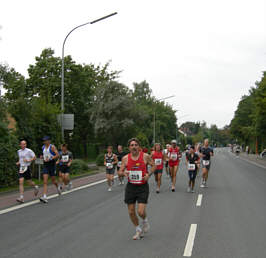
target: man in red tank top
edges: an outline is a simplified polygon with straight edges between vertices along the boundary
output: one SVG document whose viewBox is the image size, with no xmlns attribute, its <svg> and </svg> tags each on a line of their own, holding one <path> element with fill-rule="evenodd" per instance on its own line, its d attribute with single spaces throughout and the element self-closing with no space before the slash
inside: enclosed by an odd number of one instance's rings
<svg viewBox="0 0 266 258">
<path fill-rule="evenodd" d="M 140 239 L 149 229 L 149 224 L 147 218 L 146 210 L 146 206 L 148 201 L 149 193 L 149 189 L 148 180 L 151 175 L 155 171 L 156 167 L 153 161 L 149 155 L 143 152 L 140 152 L 140 144 L 138 139 L 134 138 L 129 140 L 128 145 L 130 152 L 129 154 L 123 157 L 121 167 L 118 174 L 128 177 L 128 183 L 125 190 L 125 202 L 128 206 L 128 210 L 131 221 L 135 225 L 136 229 L 136 233 L 133 237 L 134 240 Z M 137 211 L 139 216 L 144 220 L 141 228 L 140 226 L 138 217 L 136 213 L 136 201 L 138 204 Z M 147 169 L 147 165 L 151 165 L 151 170 L 150 175 Z"/>
<path fill-rule="evenodd" d="M 179 164 L 179 158 L 182 157 L 182 154 L 180 154 L 180 150 L 177 144 L 176 140 L 172 140 L 171 143 L 172 146 L 171 147 L 169 150 L 168 156 L 169 160 L 170 173 L 172 185 L 171 188 L 172 192 L 175 192 L 176 179 L 176 175 L 178 170 Z"/>
<path fill-rule="evenodd" d="M 155 180 L 157 184 L 156 193 L 160 193 L 161 179 L 163 171 L 163 165 L 166 158 L 162 151 L 160 143 L 156 143 L 154 146 L 154 151 L 152 151 L 151 155 L 153 160 L 154 160 L 156 167 L 156 169 L 154 173 L 155 177 Z"/>
</svg>

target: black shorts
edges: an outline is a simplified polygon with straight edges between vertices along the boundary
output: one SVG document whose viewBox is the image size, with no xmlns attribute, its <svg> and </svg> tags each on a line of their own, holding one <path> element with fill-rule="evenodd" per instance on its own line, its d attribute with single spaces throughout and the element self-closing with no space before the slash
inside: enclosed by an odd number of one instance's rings
<svg viewBox="0 0 266 258">
<path fill-rule="evenodd" d="M 168 168 L 168 166 L 169 162 L 167 161 L 166 160 L 165 167 Z"/>
<path fill-rule="evenodd" d="M 43 174 L 49 174 L 51 176 L 56 176 L 56 167 L 55 162 L 46 162 L 45 164 L 44 162 L 43 170 Z"/>
<path fill-rule="evenodd" d="M 126 204 L 135 204 L 136 202 L 146 204 L 148 203 L 149 191 L 149 187 L 148 183 L 140 185 L 136 185 L 134 184 L 128 183 L 125 190 L 125 198 L 124 200 Z"/>
<path fill-rule="evenodd" d="M 23 173 L 19 173 L 19 170 L 18 172 L 19 178 L 24 178 L 26 180 L 31 180 L 32 178 L 31 173 L 31 169 L 29 166 L 26 171 Z"/>
<path fill-rule="evenodd" d="M 161 173 L 162 175 L 163 171 L 162 169 L 156 169 L 154 173 L 156 175 L 160 173 Z"/>
<path fill-rule="evenodd" d="M 70 173 L 70 167 L 66 165 L 59 165 L 59 172 L 66 174 L 64 173 Z"/>
<path fill-rule="evenodd" d="M 114 175 L 115 173 L 115 168 L 111 168 L 113 169 L 106 169 L 106 174 Z"/>
</svg>

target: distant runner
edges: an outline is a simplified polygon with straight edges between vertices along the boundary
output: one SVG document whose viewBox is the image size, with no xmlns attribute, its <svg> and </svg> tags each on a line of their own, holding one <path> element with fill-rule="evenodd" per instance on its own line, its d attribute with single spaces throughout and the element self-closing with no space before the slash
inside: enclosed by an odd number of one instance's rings
<svg viewBox="0 0 266 258">
<path fill-rule="evenodd" d="M 23 139 L 20 143 L 20 145 L 21 149 L 17 151 L 19 160 L 16 164 L 19 168 L 18 172 L 19 178 L 19 186 L 20 196 L 16 201 L 20 203 L 24 203 L 24 179 L 26 180 L 28 184 L 34 188 L 34 195 L 37 196 L 39 189 L 37 185 L 32 181 L 31 170 L 30 164 L 36 159 L 36 157 L 34 153 L 31 149 L 27 148 L 27 142 Z"/>
<path fill-rule="evenodd" d="M 170 175 L 169 167 L 169 163 L 168 159 L 165 159 L 165 170 L 168 178 Z M 166 145 L 166 149 L 164 149 L 164 153 L 165 157 L 168 157 L 169 151 L 171 146 L 172 145 L 168 144 Z"/>
<path fill-rule="evenodd" d="M 118 152 L 116 154 L 118 162 L 117 165 L 117 173 L 118 171 L 119 172 L 121 166 L 122 162 L 122 158 L 126 155 L 127 155 L 127 153 L 123 151 L 123 147 L 120 145 L 118 145 Z M 124 177 L 123 175 L 119 175 L 119 173 L 118 174 L 119 184 L 120 185 L 124 185 Z"/>
<path fill-rule="evenodd" d="M 106 167 L 106 175 L 107 181 L 108 187 L 109 185 L 108 191 L 112 191 L 112 185 L 114 184 L 114 180 L 115 166 L 118 162 L 117 157 L 114 153 L 113 155 L 113 147 L 108 145 L 107 152 L 104 156 L 104 164 Z"/>
<path fill-rule="evenodd" d="M 149 189 L 148 180 L 151 175 L 155 171 L 156 167 L 151 157 L 147 154 L 143 152 L 140 152 L 140 144 L 137 138 L 131 138 L 128 143 L 130 153 L 123 158 L 121 168 L 119 174 L 128 176 L 128 183 L 125 190 L 125 202 L 128 206 L 128 210 L 130 218 L 132 222 L 136 228 L 136 233 L 133 237 L 134 240 L 140 239 L 143 235 L 145 233 L 149 230 L 150 226 L 148 222 L 146 211 L 146 206 L 148 202 L 149 193 Z M 136 201 L 138 205 L 137 209 L 139 217 L 143 219 L 142 227 L 140 227 L 138 218 L 136 212 Z M 147 170 L 147 165 L 151 165 L 151 170 L 150 175 Z"/>
<path fill-rule="evenodd" d="M 59 188 L 58 189 L 58 184 L 56 180 L 56 160 L 59 156 L 59 154 L 55 146 L 51 144 L 51 142 L 50 137 L 46 136 L 42 139 L 44 144 L 42 148 L 43 154 L 41 157 L 44 161 L 43 172 L 43 196 L 39 198 L 41 202 L 46 203 L 48 203 L 47 195 L 48 181 L 48 176 L 50 176 L 52 182 L 56 187 L 58 193 L 60 196 L 61 192 Z"/>
<path fill-rule="evenodd" d="M 72 163 L 73 157 L 72 152 L 68 151 L 67 144 L 62 144 L 61 147 L 61 151 L 59 151 L 59 158 L 56 163 L 57 164 L 59 165 L 59 191 L 62 191 L 63 189 L 63 182 L 67 190 L 70 190 L 72 187 L 72 182 L 71 182 L 69 177 L 70 175 L 70 167 Z"/>
<path fill-rule="evenodd" d="M 151 155 L 153 160 L 154 160 L 156 167 L 156 169 L 154 173 L 155 177 L 155 180 L 157 184 L 156 193 L 159 193 L 160 191 L 161 181 L 163 170 L 163 163 L 165 159 L 165 155 L 163 153 L 161 149 L 161 145 L 158 143 L 157 142 L 154 146 L 154 151 L 152 151 Z"/>
<path fill-rule="evenodd" d="M 200 151 L 200 155 L 202 158 L 202 181 L 201 186 L 202 188 L 207 187 L 208 174 L 210 169 L 211 161 L 211 156 L 213 156 L 213 149 L 209 147 L 209 140 L 205 138 L 203 147 L 201 147 Z"/>
<path fill-rule="evenodd" d="M 194 146 L 190 146 L 190 148 L 189 152 L 186 156 L 186 161 L 188 169 L 189 180 L 187 192 L 195 193 L 194 192 L 195 180 L 197 175 L 197 171 L 199 166 L 200 161 L 200 157 L 195 152 L 195 148 Z"/>
<path fill-rule="evenodd" d="M 182 157 L 182 154 L 180 154 L 180 150 L 178 146 L 177 148 L 177 144 L 176 140 L 172 140 L 171 143 L 172 145 L 170 149 L 169 150 L 169 162 L 170 172 L 171 180 L 172 184 L 171 189 L 172 192 L 175 192 L 176 179 L 176 175 L 178 170 L 180 160 L 178 159 Z"/>
</svg>

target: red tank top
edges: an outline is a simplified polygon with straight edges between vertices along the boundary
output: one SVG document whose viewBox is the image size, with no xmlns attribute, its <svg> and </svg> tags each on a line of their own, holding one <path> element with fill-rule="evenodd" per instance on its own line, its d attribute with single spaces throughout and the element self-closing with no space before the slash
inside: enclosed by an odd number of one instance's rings
<svg viewBox="0 0 266 258">
<path fill-rule="evenodd" d="M 160 152 L 154 151 L 156 152 L 153 152 L 152 158 L 155 162 L 156 168 L 158 170 L 162 170 L 163 168 L 163 154 L 160 150 Z"/>
<path fill-rule="evenodd" d="M 144 153 L 142 152 L 140 152 L 138 160 L 136 160 L 136 161 L 131 158 L 131 154 L 128 154 L 128 160 L 126 168 L 129 173 L 128 182 L 132 184 L 137 184 L 139 185 L 148 183 L 142 178 L 148 173 L 147 171 L 147 167 L 144 161 L 144 157 L 143 159 Z"/>
<path fill-rule="evenodd" d="M 169 158 L 171 158 L 171 160 L 169 160 L 169 163 L 179 163 L 179 158 L 180 152 L 179 147 L 173 148 L 171 147 L 169 151 Z"/>
</svg>

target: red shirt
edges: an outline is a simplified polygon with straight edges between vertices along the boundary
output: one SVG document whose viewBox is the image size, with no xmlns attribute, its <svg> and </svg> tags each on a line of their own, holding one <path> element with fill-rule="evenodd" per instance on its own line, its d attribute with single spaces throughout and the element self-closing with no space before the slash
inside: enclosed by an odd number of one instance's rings
<svg viewBox="0 0 266 258">
<path fill-rule="evenodd" d="M 143 179 L 146 174 L 148 173 L 146 163 L 145 165 L 144 158 L 144 153 L 140 151 L 138 160 L 133 160 L 131 156 L 131 152 L 129 155 L 128 153 L 128 160 L 126 168 L 129 173 L 128 182 L 132 184 L 136 184 L 138 185 L 145 184 L 148 182 Z"/>
<path fill-rule="evenodd" d="M 179 147 L 173 148 L 171 147 L 169 151 L 169 155 L 168 153 L 170 159 L 169 160 L 169 165 L 171 166 L 175 166 L 179 164 L 180 151 Z"/>
<path fill-rule="evenodd" d="M 160 152 L 154 151 L 152 155 L 152 158 L 155 162 L 156 168 L 156 170 L 162 170 L 163 168 L 163 154 L 160 150 Z"/>
</svg>

